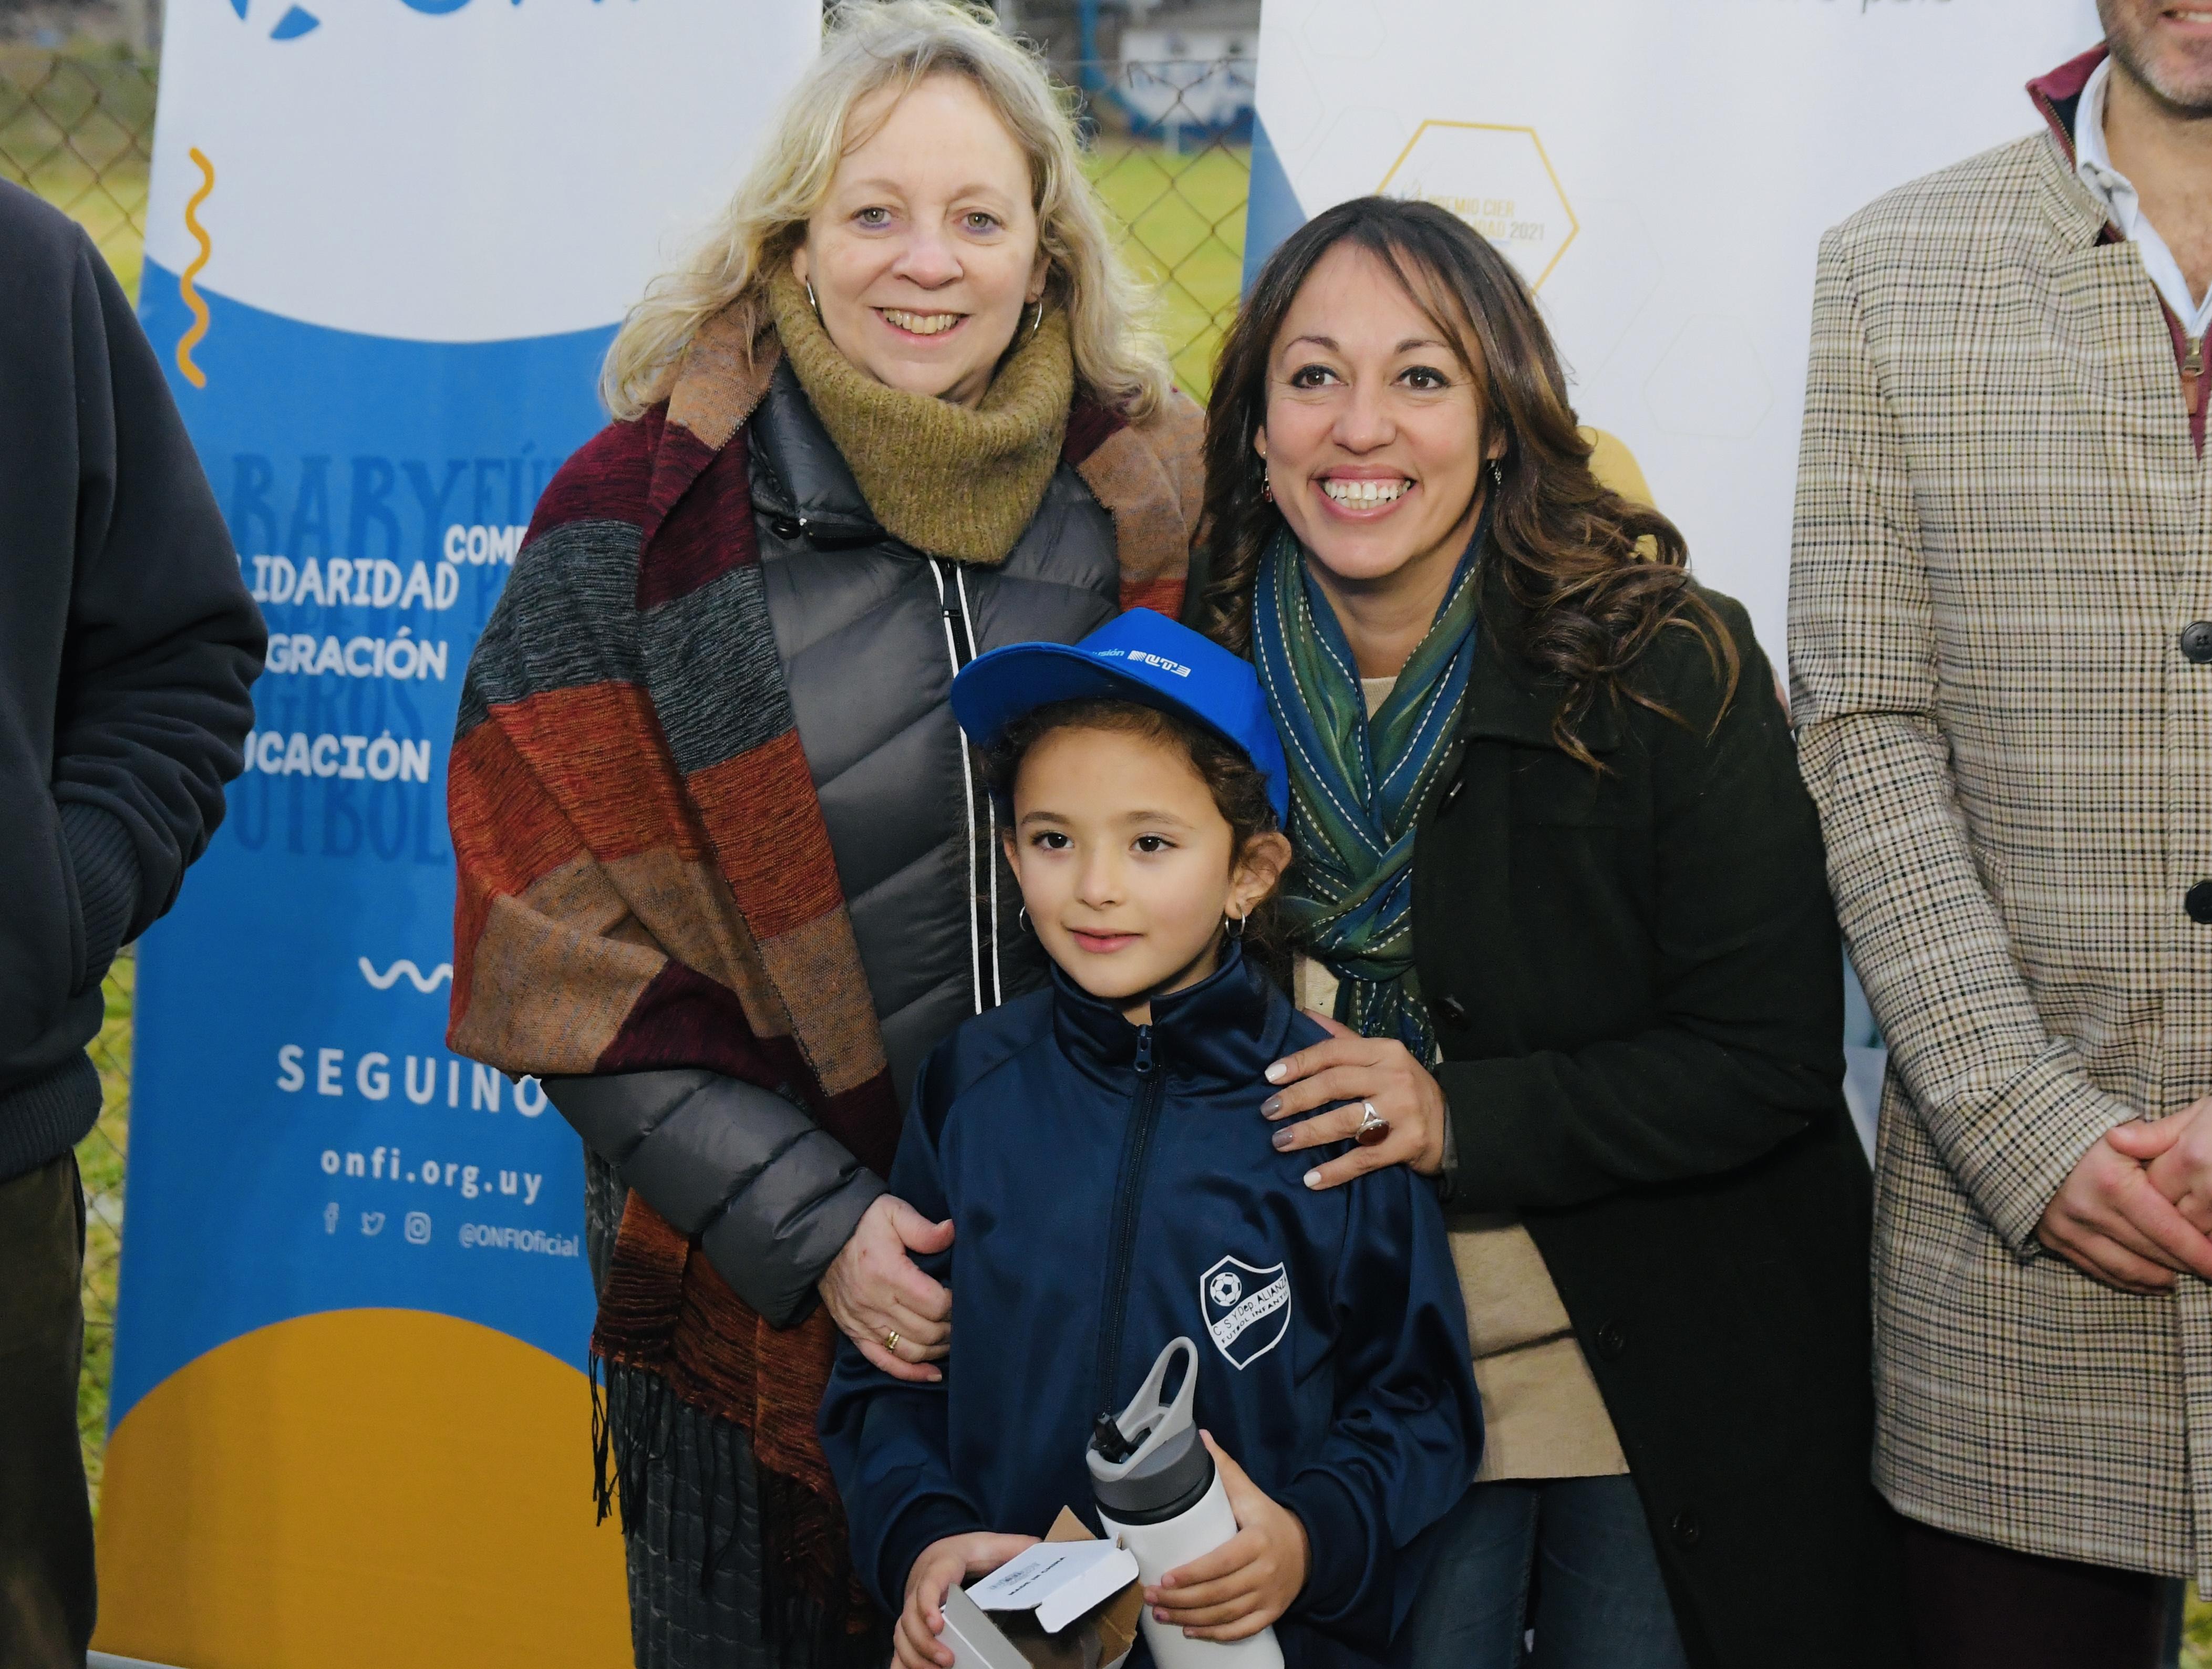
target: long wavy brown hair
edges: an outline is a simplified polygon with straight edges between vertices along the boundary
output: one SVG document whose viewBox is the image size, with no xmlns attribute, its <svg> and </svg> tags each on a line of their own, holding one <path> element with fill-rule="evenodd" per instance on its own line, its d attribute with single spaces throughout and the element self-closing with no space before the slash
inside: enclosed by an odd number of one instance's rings
<svg viewBox="0 0 2212 1669">
<path fill-rule="evenodd" d="M 1664 714 L 1669 710 L 1623 677 L 1662 631 L 1684 628 L 1699 635 L 1723 688 L 1723 708 L 1737 687 L 1740 658 L 1723 622 L 1689 580 L 1686 541 L 1669 519 L 1601 485 L 1590 470 L 1593 444 L 1577 426 L 1554 344 L 1527 287 L 1507 260 L 1460 217 L 1430 203 L 1370 196 L 1340 203 L 1310 221 L 1271 254 L 1219 351 L 1207 415 L 1205 507 L 1197 544 L 1207 580 L 1199 602 L 1198 623 L 1211 637 L 1241 653 L 1249 649 L 1253 590 L 1260 556 L 1283 519 L 1262 493 L 1264 476 L 1254 444 L 1266 421 L 1272 350 L 1297 296 L 1324 255 L 1344 243 L 1373 253 L 1482 385 L 1485 431 L 1506 434 L 1485 562 L 1499 562 L 1508 592 L 1528 613 L 1516 650 L 1534 670 L 1564 687 L 1552 733 L 1563 750 L 1594 768 L 1598 762 L 1579 740 L 1578 727 L 1596 699 L 1626 699 Z"/>
</svg>

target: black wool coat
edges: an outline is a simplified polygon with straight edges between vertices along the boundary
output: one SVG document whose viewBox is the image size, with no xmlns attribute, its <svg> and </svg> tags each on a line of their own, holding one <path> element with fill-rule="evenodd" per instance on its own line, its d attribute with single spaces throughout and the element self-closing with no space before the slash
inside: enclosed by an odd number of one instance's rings
<svg viewBox="0 0 2212 1669">
<path fill-rule="evenodd" d="M 1452 1209 L 1519 1213 L 1543 1255 L 1593 1370 L 1642 1497 L 1691 1662 L 1697 1669 L 1893 1663 L 1891 1526 L 1870 1483 L 1869 1169 L 1841 1095 L 1841 961 L 1820 833 L 1771 668 L 1739 604 L 1707 592 L 1741 659 L 1733 700 L 1699 636 L 1670 627 L 1637 662 L 1628 681 L 1675 716 L 1601 697 L 1578 731 L 1602 770 L 1572 758 L 1551 735 L 1562 691 L 1517 652 L 1525 617 L 1492 573 L 1459 739 L 1417 832 L 1413 906 L 1419 982 L 1437 1023 L 1455 1150 Z"/>
</svg>

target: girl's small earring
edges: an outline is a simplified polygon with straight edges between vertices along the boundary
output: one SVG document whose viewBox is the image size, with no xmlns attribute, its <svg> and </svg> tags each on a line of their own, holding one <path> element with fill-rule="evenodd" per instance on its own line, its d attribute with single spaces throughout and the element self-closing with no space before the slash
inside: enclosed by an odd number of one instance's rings
<svg viewBox="0 0 2212 1669">
<path fill-rule="evenodd" d="M 1489 462 L 1489 471 L 1494 486 L 1502 489 L 1504 483 L 1501 461 L 1493 458 Z"/>
<path fill-rule="evenodd" d="M 1036 313 L 1028 336 L 1033 340 L 1040 331 L 1045 311 L 1044 298 L 1039 297 L 1035 304 Z"/>
<path fill-rule="evenodd" d="M 1018 922 L 1021 930 L 1034 933 L 1034 929 L 1030 922 L 1025 904 L 1018 908 Z"/>
<path fill-rule="evenodd" d="M 810 280 L 802 280 L 803 286 L 818 325 L 823 323 L 821 313 L 817 297 L 811 287 Z"/>
<path fill-rule="evenodd" d="M 1224 926 L 1231 938 L 1239 941 L 1243 938 L 1249 917 L 1245 913 L 1231 917 L 1224 916 Z"/>
<path fill-rule="evenodd" d="M 1263 470 L 1262 481 L 1262 495 L 1265 501 L 1272 504 L 1275 501 L 1273 491 L 1271 476 Z"/>
</svg>

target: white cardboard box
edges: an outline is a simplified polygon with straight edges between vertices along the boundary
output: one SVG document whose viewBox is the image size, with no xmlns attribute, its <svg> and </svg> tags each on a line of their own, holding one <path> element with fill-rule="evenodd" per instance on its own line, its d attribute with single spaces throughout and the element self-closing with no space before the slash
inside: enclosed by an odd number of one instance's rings
<svg viewBox="0 0 2212 1669">
<path fill-rule="evenodd" d="M 1109 1560 L 1088 1561 L 1054 1581 L 1048 1562 L 1031 1561 L 1037 1580 L 986 1597 L 1001 1601 L 1036 1597 L 1037 1605 L 988 1611 L 959 1586 L 948 1591 L 944 1609 L 946 1627 L 940 1639 L 954 1651 L 956 1669 L 1117 1669 L 1133 1648 L 1142 1610 L 1141 1586 L 1133 1576 L 1117 1584 L 1112 1580 L 1134 1561 L 1119 1549 Z M 1073 1512 L 1063 1508 L 1043 1545 L 1096 1540 Z M 987 1576 L 973 1587 L 979 1590 L 994 1580 Z M 1048 1624 L 1073 1617 L 1056 1630 Z"/>
</svg>

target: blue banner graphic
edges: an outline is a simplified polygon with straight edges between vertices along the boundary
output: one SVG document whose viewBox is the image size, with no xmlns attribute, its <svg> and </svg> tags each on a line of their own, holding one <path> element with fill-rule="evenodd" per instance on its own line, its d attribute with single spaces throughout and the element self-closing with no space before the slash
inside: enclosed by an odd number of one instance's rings
<svg viewBox="0 0 2212 1669">
<path fill-rule="evenodd" d="M 600 423 L 596 373 L 617 320 L 732 189 L 758 128 L 817 42 L 817 0 L 171 0 L 167 23 L 141 311 L 271 633 L 246 763 L 214 843 L 140 951 L 131 1156 L 108 1454 L 100 1522 L 102 1649 L 190 1669 L 368 1669 L 406 1661 L 550 1666 L 623 1661 L 629 1639 L 619 1537 L 594 1514 L 580 1146 L 541 1092 L 446 1050 L 455 872 L 444 806 L 447 759 L 465 671 L 548 479 Z"/>
<path fill-rule="evenodd" d="M 327 1309 L 379 1307 L 428 1308 L 499 1329 L 580 1367 L 592 1311 L 582 1249 L 578 1144 L 531 1080 L 516 1084 L 443 1048 L 452 942 L 453 868 L 443 804 L 445 767 L 466 659 L 510 569 L 531 507 L 554 469 L 603 422 L 592 392 L 608 330 L 518 343 L 405 343 L 307 325 L 217 297 L 198 357 L 210 388 L 178 388 L 271 637 L 245 775 L 231 788 L 228 823 L 170 918 L 142 948 L 131 1190 L 112 1407 L 119 1423 L 147 1391 L 207 1350 L 259 1326 Z M 143 318 L 156 342 L 178 340 L 191 322 L 173 275 L 148 265 Z M 159 1271 L 198 1271 L 181 1289 Z"/>
</svg>

